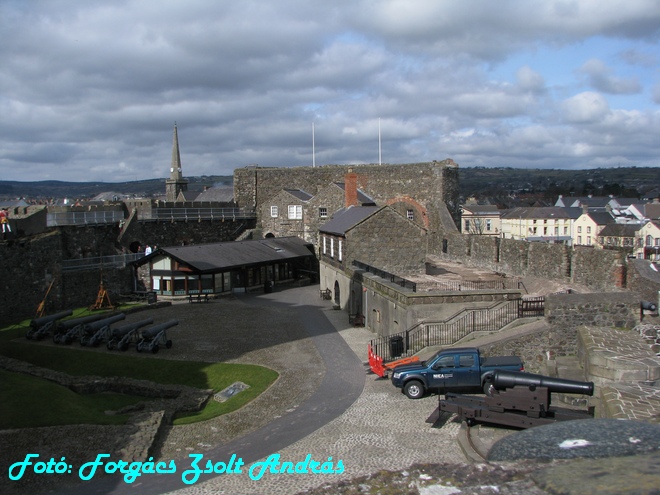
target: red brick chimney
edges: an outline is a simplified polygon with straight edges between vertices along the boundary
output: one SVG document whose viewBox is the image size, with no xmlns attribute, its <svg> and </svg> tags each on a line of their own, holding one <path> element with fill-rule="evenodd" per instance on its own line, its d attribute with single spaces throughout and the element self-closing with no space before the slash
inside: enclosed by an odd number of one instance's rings
<svg viewBox="0 0 660 495">
<path fill-rule="evenodd" d="M 358 199 L 357 189 L 358 175 L 350 170 L 345 176 L 345 205 L 347 208 L 351 206 L 359 206 Z"/>
</svg>

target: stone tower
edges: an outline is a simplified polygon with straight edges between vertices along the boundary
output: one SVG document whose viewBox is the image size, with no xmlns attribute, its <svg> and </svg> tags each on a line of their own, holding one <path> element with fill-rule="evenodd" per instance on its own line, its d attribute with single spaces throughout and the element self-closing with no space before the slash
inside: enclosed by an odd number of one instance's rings
<svg viewBox="0 0 660 495">
<path fill-rule="evenodd" d="M 166 180 L 166 201 L 170 202 L 185 201 L 185 198 L 183 193 L 187 191 L 188 180 L 183 178 L 178 139 L 178 134 L 176 122 L 174 126 L 172 155 L 169 179 Z"/>
</svg>

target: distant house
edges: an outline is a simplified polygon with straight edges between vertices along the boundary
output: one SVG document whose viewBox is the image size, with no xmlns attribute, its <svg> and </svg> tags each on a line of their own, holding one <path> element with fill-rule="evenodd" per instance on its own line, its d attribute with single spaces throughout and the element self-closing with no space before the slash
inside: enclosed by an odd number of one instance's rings
<svg viewBox="0 0 660 495">
<path fill-rule="evenodd" d="M 501 225 L 500 210 L 494 205 L 465 205 L 461 207 L 461 231 L 465 234 L 470 234 L 499 236 L 501 232 Z"/>
<path fill-rule="evenodd" d="M 570 245 L 572 241 L 573 223 L 582 213 L 582 208 L 567 208 L 555 206 L 551 207 L 521 207 L 508 210 L 502 213 L 501 218 L 502 238 L 526 240 L 532 242 L 539 242 L 558 243 Z"/>
<path fill-rule="evenodd" d="M 635 241 L 642 226 L 639 224 L 608 223 L 598 234 L 598 243 L 600 247 L 608 249 L 611 248 L 628 248 L 632 251 L 635 246 Z"/>
<path fill-rule="evenodd" d="M 310 275 L 316 272 L 316 261 L 312 245 L 297 237 L 276 238 L 173 247 L 157 248 L 153 253 L 134 262 L 137 266 L 148 265 L 151 289 L 161 296 L 170 297 L 181 297 L 200 294 L 218 294 L 267 288 L 271 284 L 295 279 L 302 275 Z"/>
<path fill-rule="evenodd" d="M 638 231 L 637 258 L 654 260 L 655 261 L 660 261 L 660 221 L 649 221 Z"/>
<path fill-rule="evenodd" d="M 594 246 L 598 245 L 600 233 L 606 225 L 616 223 L 613 217 L 610 213 L 604 212 L 585 212 L 575 221 L 575 225 L 573 237 L 573 246 Z"/>
</svg>

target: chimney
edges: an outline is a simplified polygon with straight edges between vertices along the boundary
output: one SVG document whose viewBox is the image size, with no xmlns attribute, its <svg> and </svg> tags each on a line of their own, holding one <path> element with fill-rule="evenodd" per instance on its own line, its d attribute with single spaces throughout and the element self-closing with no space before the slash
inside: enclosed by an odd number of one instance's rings
<svg viewBox="0 0 660 495">
<path fill-rule="evenodd" d="M 349 168 L 349 172 L 345 175 L 345 205 L 347 208 L 351 206 L 358 206 L 357 183 L 358 175 Z"/>
</svg>

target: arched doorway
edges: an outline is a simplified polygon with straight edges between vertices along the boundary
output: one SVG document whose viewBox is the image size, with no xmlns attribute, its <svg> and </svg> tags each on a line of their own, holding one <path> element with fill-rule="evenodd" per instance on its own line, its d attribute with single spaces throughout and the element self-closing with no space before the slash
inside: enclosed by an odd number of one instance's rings
<svg viewBox="0 0 660 495">
<path fill-rule="evenodd" d="M 338 282 L 339 281 L 335 281 L 334 288 L 334 301 L 337 306 L 340 306 L 340 288 Z"/>
</svg>

